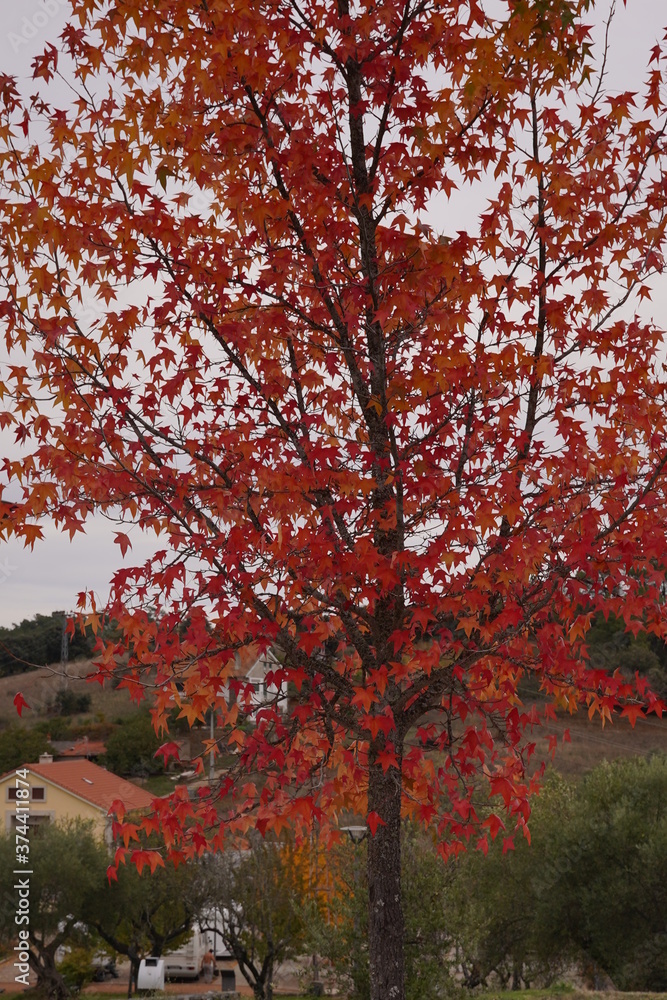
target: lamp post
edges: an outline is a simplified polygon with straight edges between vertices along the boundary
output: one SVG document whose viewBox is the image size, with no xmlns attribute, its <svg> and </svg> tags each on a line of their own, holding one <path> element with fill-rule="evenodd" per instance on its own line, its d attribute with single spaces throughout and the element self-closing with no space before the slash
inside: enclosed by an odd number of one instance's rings
<svg viewBox="0 0 667 1000">
<path fill-rule="evenodd" d="M 353 825 L 341 827 L 341 831 L 346 832 L 349 836 L 353 844 L 357 845 L 361 844 L 368 834 L 368 827 L 365 825 Z"/>
<path fill-rule="evenodd" d="M 356 975 L 353 975 L 355 993 L 358 987 L 360 958 L 358 949 L 360 932 L 359 921 L 359 917 L 357 907 L 357 901 L 359 893 L 359 875 L 357 853 L 356 848 L 361 844 L 368 834 L 368 828 L 366 824 L 361 825 L 350 825 L 339 828 L 347 833 L 354 846 L 354 899 L 353 922 L 355 945 L 353 956 L 353 967 Z"/>
</svg>

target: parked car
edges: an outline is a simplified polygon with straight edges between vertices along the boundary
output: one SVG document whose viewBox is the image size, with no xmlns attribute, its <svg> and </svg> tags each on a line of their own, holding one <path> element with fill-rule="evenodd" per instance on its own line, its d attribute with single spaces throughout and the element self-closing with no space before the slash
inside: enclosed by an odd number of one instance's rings
<svg viewBox="0 0 667 1000">
<path fill-rule="evenodd" d="M 119 978 L 119 974 L 116 965 L 115 959 L 104 955 L 96 955 L 93 959 L 93 967 L 94 969 L 93 982 L 103 982 L 109 979 L 115 979 Z"/>
</svg>

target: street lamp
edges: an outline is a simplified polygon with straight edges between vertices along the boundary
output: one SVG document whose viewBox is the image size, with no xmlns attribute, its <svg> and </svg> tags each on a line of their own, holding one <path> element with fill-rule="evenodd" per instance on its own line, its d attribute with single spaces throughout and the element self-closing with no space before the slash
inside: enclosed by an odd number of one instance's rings
<svg viewBox="0 0 667 1000">
<path fill-rule="evenodd" d="M 362 843 L 368 833 L 368 827 L 365 825 L 353 825 L 341 827 L 341 831 L 346 832 L 349 836 L 353 844 L 357 845 Z"/>
<path fill-rule="evenodd" d="M 354 971 L 353 980 L 356 995 L 360 976 L 360 960 L 358 952 L 360 934 L 359 917 L 357 906 L 359 887 L 359 881 L 358 858 L 356 848 L 361 844 L 368 834 L 368 826 L 364 825 L 350 825 L 339 828 L 348 834 L 354 846 L 354 867 L 353 871 L 354 885 L 354 898 L 353 920 L 355 947 L 352 958 Z"/>
</svg>

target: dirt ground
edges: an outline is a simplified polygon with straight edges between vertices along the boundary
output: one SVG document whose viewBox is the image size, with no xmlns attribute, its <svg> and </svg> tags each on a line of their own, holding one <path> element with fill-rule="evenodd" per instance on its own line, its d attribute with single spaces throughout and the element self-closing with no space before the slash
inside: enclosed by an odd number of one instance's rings
<svg viewBox="0 0 667 1000">
<path fill-rule="evenodd" d="M 661 720 L 655 716 L 637 720 L 634 731 L 627 719 L 618 717 L 611 725 L 607 722 L 603 729 L 599 718 L 588 719 L 587 713 L 583 710 L 572 716 L 559 716 L 555 722 L 550 722 L 535 730 L 536 760 L 550 760 L 549 747 L 549 736 L 558 736 L 558 745 L 553 763 L 555 769 L 566 776 L 576 778 L 588 772 L 604 760 L 612 760 L 639 755 L 648 755 L 658 752 L 667 753 L 667 718 Z M 569 731 L 570 742 L 563 741 L 565 731 Z"/>
<path fill-rule="evenodd" d="M 24 713 L 22 723 L 29 726 L 38 719 L 47 717 L 46 710 L 64 684 L 60 664 L 0 678 L 0 726 L 20 721 L 13 706 L 13 700 L 16 693 L 20 690 L 32 711 Z M 90 660 L 74 660 L 67 664 L 68 688 L 77 694 L 91 695 L 91 708 L 86 718 L 101 713 L 108 721 L 137 711 L 126 690 L 112 690 L 108 681 L 103 688 L 96 682 L 90 682 L 84 679 L 94 671 Z"/>
<path fill-rule="evenodd" d="M 113 995 L 126 994 L 129 972 L 129 963 L 118 963 L 119 978 L 100 983 L 93 983 L 84 989 L 83 994 L 106 994 Z M 165 992 L 170 995 L 184 994 L 204 996 L 208 993 L 219 989 L 220 979 L 218 978 L 211 984 L 207 984 L 203 981 L 182 981 L 166 983 Z M 301 992 L 301 986 L 296 973 L 298 968 L 292 963 L 288 963 L 277 972 L 274 980 L 276 996 L 287 993 L 293 994 Z M 25 993 L 25 987 L 15 982 L 16 970 L 11 959 L 0 964 L 0 990 L 6 995 Z M 217 961 L 218 969 L 234 970 L 236 977 L 236 991 L 243 996 L 252 996 L 252 991 L 241 975 L 235 962 L 229 961 Z M 35 984 L 35 977 L 31 972 L 30 977 L 31 986 Z"/>
</svg>

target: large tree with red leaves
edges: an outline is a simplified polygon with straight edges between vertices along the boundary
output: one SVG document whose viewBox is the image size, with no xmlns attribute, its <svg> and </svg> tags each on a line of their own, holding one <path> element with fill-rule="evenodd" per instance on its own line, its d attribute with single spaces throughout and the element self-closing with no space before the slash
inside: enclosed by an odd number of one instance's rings
<svg viewBox="0 0 667 1000">
<path fill-rule="evenodd" d="M 155 684 L 157 722 L 175 699 L 191 721 L 215 705 L 227 774 L 198 805 L 177 798 L 159 807 L 167 855 L 192 855 L 249 827 L 335 830 L 341 815 L 362 814 L 367 825 L 372 1000 L 403 997 L 400 826 L 404 813 L 436 828 L 443 852 L 526 823 L 533 711 L 521 706 L 520 681 L 533 675 L 552 706 L 585 706 L 607 718 L 618 705 L 633 719 L 649 694 L 587 666 L 584 643 L 591 616 L 600 609 L 622 616 L 629 628 L 666 632 L 660 594 L 665 550 L 667 431 L 661 331 L 632 314 L 627 304 L 661 268 L 665 234 L 665 112 L 662 51 L 655 49 L 644 94 L 604 96 L 586 22 L 589 0 L 396 0 L 372 1 L 76 0 L 57 68 L 71 80 L 73 98 L 57 108 L 45 88 L 31 101 L 2 77 L 0 237 L 1 317 L 10 355 L 2 390 L 8 407 L 1 419 L 22 445 L 3 470 L 23 488 L 17 503 L 3 507 L 3 528 L 34 544 L 45 516 L 73 534 L 95 513 L 119 520 L 116 538 L 126 562 L 114 577 L 108 608 L 121 633 L 99 651 L 102 677 L 129 651 L 124 683 L 138 694 Z M 287 717 L 270 704 L 252 711 L 248 690 L 235 679 L 235 656 L 250 645 L 281 650 L 273 680 L 293 692 Z M 157 535 L 155 556 L 132 567 L 130 526 Z M 34 63 L 37 80 L 52 81 L 59 53 L 51 47 Z M 137 863 L 161 864 L 163 856 L 138 848 Z M 82 609 L 94 624 L 102 610 L 82 595 Z"/>
</svg>

